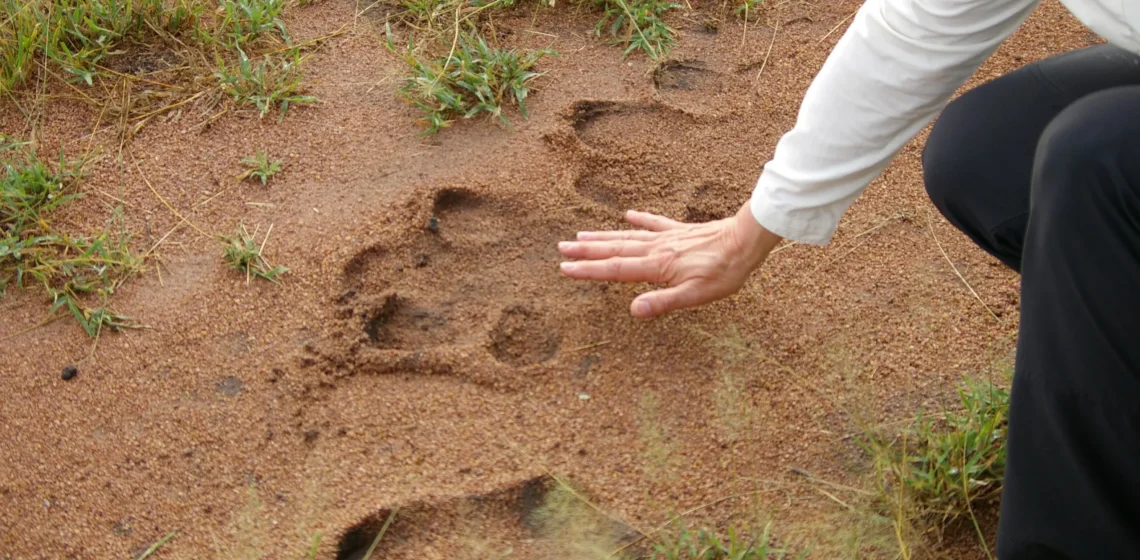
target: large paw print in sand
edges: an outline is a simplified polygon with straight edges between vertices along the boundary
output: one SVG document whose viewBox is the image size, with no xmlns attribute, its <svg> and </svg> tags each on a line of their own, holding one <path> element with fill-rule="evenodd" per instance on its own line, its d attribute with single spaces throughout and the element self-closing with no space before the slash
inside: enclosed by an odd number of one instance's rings
<svg viewBox="0 0 1140 560">
<path fill-rule="evenodd" d="M 417 213 L 409 219 L 416 225 L 392 233 L 391 237 L 361 251 L 344 266 L 344 291 L 337 299 L 340 335 L 314 351 L 340 372 L 449 374 L 483 384 L 506 385 L 525 375 L 518 370 L 547 363 L 557 356 L 563 339 L 557 311 L 542 302 L 560 301 L 559 291 L 572 291 L 574 287 L 558 281 L 556 242 L 572 227 L 545 220 L 515 201 L 496 198 L 463 189 L 442 189 L 433 195 L 430 211 Z"/>
</svg>

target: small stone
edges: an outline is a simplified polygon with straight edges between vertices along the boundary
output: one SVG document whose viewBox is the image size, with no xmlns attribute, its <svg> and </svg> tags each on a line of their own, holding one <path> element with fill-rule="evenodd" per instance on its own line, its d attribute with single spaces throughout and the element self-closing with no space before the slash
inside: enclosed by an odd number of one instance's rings
<svg viewBox="0 0 1140 560">
<path fill-rule="evenodd" d="M 61 378 L 66 381 L 70 380 L 77 376 L 79 370 L 73 365 L 69 365 L 64 367 L 62 371 Z"/>
<path fill-rule="evenodd" d="M 583 401 L 587 401 L 591 398 L 589 394 L 584 392 L 583 392 L 578 395 L 579 400 Z"/>
<path fill-rule="evenodd" d="M 417 259 L 415 266 L 418 268 L 422 268 L 428 266 L 429 262 L 429 258 L 426 253 L 424 254 L 420 254 Z"/>
<path fill-rule="evenodd" d="M 427 229 L 433 233 L 439 233 L 439 222 L 437 217 L 433 215 L 429 220 L 427 227 Z"/>
</svg>

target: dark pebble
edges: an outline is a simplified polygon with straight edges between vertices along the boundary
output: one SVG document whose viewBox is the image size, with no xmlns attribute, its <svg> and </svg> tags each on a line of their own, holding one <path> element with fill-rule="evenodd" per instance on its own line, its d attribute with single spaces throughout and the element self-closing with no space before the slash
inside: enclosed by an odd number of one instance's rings
<svg viewBox="0 0 1140 560">
<path fill-rule="evenodd" d="M 439 224 L 437 216 L 432 216 L 428 222 L 427 229 L 433 233 L 439 233 Z"/>
<path fill-rule="evenodd" d="M 66 381 L 70 380 L 77 376 L 79 370 L 73 365 L 67 365 L 62 371 L 61 378 Z"/>
</svg>

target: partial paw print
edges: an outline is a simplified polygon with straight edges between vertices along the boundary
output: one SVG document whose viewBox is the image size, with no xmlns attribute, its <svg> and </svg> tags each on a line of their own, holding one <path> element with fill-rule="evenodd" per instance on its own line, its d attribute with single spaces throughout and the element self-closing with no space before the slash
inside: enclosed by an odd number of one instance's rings
<svg viewBox="0 0 1140 560">
<path fill-rule="evenodd" d="M 424 548 L 442 544 L 449 549 L 460 548 L 463 534 L 476 530 L 486 530 L 489 524 L 506 534 L 497 536 L 514 541 L 524 541 L 530 521 L 541 504 L 547 485 L 543 476 L 523 480 L 502 490 L 432 502 L 405 503 L 402 507 L 381 509 L 361 520 L 341 533 L 336 552 L 336 560 L 362 560 L 371 549 L 373 558 L 419 558 Z M 464 526 L 476 520 L 481 526 Z"/>
<path fill-rule="evenodd" d="M 694 114 L 705 115 L 718 114 L 733 104 L 723 98 L 729 89 L 727 81 L 733 77 L 711 69 L 703 60 L 673 60 L 660 63 L 652 74 L 657 99 L 664 103 L 680 110 Z"/>
<path fill-rule="evenodd" d="M 730 215 L 746 196 L 749 185 L 726 172 L 736 164 L 731 135 L 720 119 L 694 115 L 660 103 L 585 100 L 575 103 L 568 112 L 569 131 L 552 143 L 567 152 L 568 159 L 576 159 L 580 169 L 574 183 L 575 190 L 585 200 L 614 212 L 620 212 L 631 208 L 657 212 L 687 220 L 705 221 Z M 702 79 L 698 71 L 678 70 L 669 76 L 671 87 L 682 88 Z"/>
<path fill-rule="evenodd" d="M 565 301 L 557 277 L 557 240 L 569 234 L 570 225 L 564 226 L 506 201 L 462 189 L 445 189 L 436 193 L 429 211 L 413 213 L 419 225 L 393 233 L 388 240 L 359 252 L 344 268 L 344 290 L 336 300 L 340 336 L 314 347 L 312 365 L 323 363 L 344 373 L 413 373 L 457 376 L 483 385 L 510 386 L 526 376 L 516 370 L 544 364 L 556 358 L 563 338 L 557 310 L 542 302 Z"/>
<path fill-rule="evenodd" d="M 639 533 L 631 526 L 593 510 L 580 503 L 578 498 L 568 499 L 567 492 L 547 476 L 536 476 L 515 483 L 501 490 L 432 502 L 416 502 L 399 508 L 381 509 L 341 533 L 336 552 L 336 560 L 362 560 L 376 541 L 371 557 L 389 560 L 421 559 L 425 550 L 449 550 L 448 558 L 569 558 L 583 545 L 576 539 L 589 538 L 600 548 L 628 547 L 630 551 L 645 552 L 637 548 Z"/>
</svg>

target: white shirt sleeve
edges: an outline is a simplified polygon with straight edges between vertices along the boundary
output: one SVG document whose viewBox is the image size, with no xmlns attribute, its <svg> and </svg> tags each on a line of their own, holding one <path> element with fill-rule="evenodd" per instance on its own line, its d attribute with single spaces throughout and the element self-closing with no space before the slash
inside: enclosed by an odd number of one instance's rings
<svg viewBox="0 0 1140 560">
<path fill-rule="evenodd" d="M 876 178 L 906 144 L 940 112 L 950 97 L 1030 14 L 1040 0 L 867 0 L 807 91 L 793 129 L 782 137 L 755 188 L 749 205 L 756 220 L 767 229 L 786 238 L 806 243 L 825 244 L 831 239 L 841 217 L 867 185 Z"/>
</svg>

